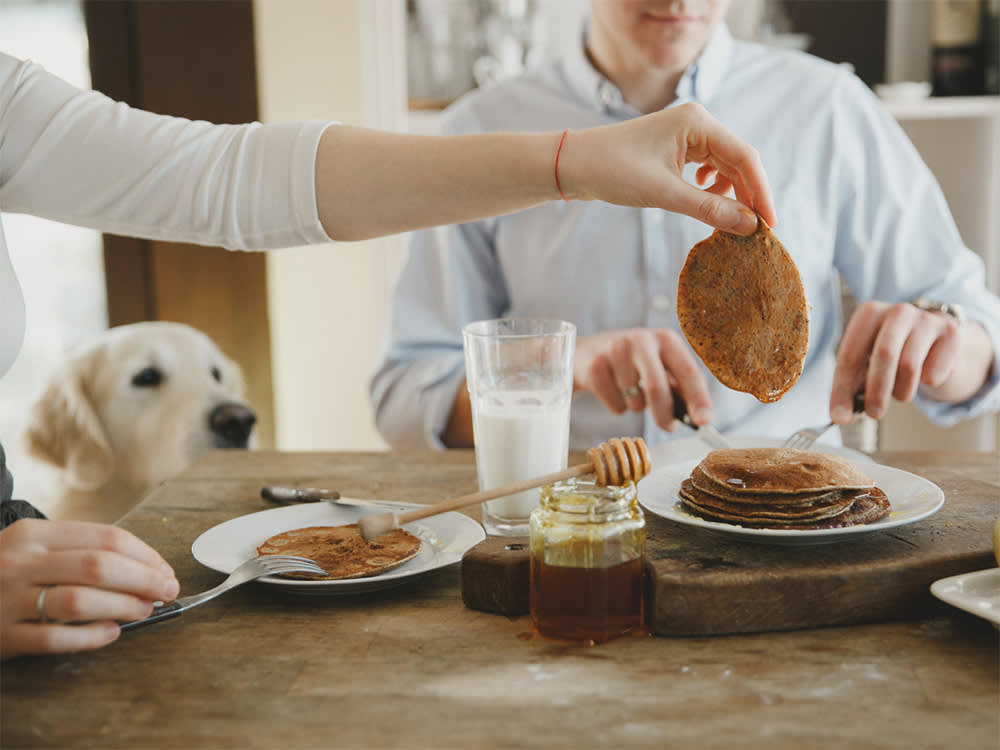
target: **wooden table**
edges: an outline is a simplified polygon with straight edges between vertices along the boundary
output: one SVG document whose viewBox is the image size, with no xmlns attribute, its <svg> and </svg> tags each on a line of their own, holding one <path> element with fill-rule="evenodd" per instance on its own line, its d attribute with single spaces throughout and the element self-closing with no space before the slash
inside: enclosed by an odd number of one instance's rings
<svg viewBox="0 0 1000 750">
<path fill-rule="evenodd" d="M 510 618 L 468 610 L 460 598 L 460 565 L 452 565 L 398 588 L 346 598 L 301 597 L 252 583 L 166 623 L 127 633 L 105 650 L 71 655 L 19 658 L 2 664 L 0 747 L 6 748 L 452 748 L 562 747 L 749 748 L 933 748 L 971 750 L 1000 747 L 997 631 L 987 622 L 943 604 L 926 619 L 751 635 L 689 638 L 630 637 L 592 648 L 544 640 L 533 634 L 528 617 Z M 475 489 L 475 466 L 471 452 L 306 454 L 214 452 L 150 494 L 121 524 L 159 549 L 174 566 L 185 594 L 209 588 L 223 577 L 193 560 L 189 546 L 200 533 L 227 519 L 266 508 L 258 493 L 262 484 L 295 481 L 339 488 L 345 495 L 427 503 Z M 888 453 L 879 460 L 927 476 L 949 492 L 972 486 L 990 503 L 1000 497 L 1000 460 L 991 454 Z M 667 521 L 650 516 L 647 529 L 652 539 Z"/>
</svg>

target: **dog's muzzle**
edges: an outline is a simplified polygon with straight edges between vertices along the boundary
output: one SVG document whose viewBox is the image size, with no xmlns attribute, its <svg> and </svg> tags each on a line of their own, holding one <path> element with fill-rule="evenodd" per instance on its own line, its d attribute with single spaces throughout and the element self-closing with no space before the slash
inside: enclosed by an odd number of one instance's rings
<svg viewBox="0 0 1000 750">
<path fill-rule="evenodd" d="M 213 409 L 209 416 L 210 429 L 216 438 L 216 446 L 220 448 L 235 448 L 244 449 L 248 447 L 248 443 L 256 418 L 255 413 L 245 405 L 232 402 L 225 402 Z"/>
</svg>

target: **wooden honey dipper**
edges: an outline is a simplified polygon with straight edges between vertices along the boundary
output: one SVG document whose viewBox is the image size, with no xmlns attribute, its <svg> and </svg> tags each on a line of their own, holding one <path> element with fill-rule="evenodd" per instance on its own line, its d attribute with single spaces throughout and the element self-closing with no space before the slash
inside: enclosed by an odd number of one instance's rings
<svg viewBox="0 0 1000 750">
<path fill-rule="evenodd" d="M 590 473 L 596 474 L 597 485 L 624 485 L 631 481 L 637 482 L 649 473 L 651 466 L 647 446 L 642 438 L 615 438 L 585 452 L 588 461 L 560 471 L 513 483 L 505 486 L 477 492 L 437 503 L 426 507 L 400 513 L 373 514 L 361 517 L 357 523 L 363 539 L 369 541 L 407 523 L 519 492 Z"/>
</svg>

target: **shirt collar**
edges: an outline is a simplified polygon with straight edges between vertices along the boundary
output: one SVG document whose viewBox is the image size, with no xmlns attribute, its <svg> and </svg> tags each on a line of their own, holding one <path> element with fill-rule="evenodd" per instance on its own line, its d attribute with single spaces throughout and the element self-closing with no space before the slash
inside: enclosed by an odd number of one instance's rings
<svg viewBox="0 0 1000 750">
<path fill-rule="evenodd" d="M 705 104 L 713 98 L 721 85 L 732 54 L 733 39 L 725 24 L 721 23 L 714 31 L 701 55 L 687 69 L 678 85 L 676 101 L 671 104 L 695 101 Z M 573 46 L 562 63 L 571 89 L 586 102 L 592 104 L 596 109 L 619 115 L 634 116 L 638 114 L 633 108 L 625 103 L 619 89 L 593 66 L 586 53 L 587 25 L 581 32 L 579 43 Z"/>
<path fill-rule="evenodd" d="M 692 99 L 701 103 L 705 104 L 712 100 L 718 92 L 722 84 L 731 60 L 733 49 L 733 39 L 725 23 L 720 23 L 716 28 L 702 53 L 693 65 L 689 69 L 688 73 L 693 71 L 692 94 Z"/>
</svg>

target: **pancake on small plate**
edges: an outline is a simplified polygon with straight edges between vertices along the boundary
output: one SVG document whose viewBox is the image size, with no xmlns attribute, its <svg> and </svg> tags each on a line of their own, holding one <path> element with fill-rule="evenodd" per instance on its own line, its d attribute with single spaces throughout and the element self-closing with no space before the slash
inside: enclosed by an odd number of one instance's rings
<svg viewBox="0 0 1000 750">
<path fill-rule="evenodd" d="M 689 253 L 678 280 L 677 313 L 681 329 L 694 350 L 717 379 L 734 390 L 750 393 L 764 403 L 777 401 L 795 384 L 801 373 L 808 343 L 808 307 L 801 278 L 794 261 L 767 225 L 759 219 L 758 228 L 753 235 L 745 237 L 716 230 L 710 237 L 694 246 Z"/>
<path fill-rule="evenodd" d="M 846 459 L 833 454 L 777 448 L 749 448 L 711 451 L 681 484 L 679 494 L 684 507 L 700 517 L 713 521 L 737 524 L 744 527 L 798 530 L 837 528 L 869 523 L 883 517 L 890 509 L 889 500 L 867 475 Z"/>
<path fill-rule="evenodd" d="M 286 573 L 283 577 L 313 580 L 334 580 L 374 576 L 399 566 L 416 556 L 422 543 L 418 537 L 402 529 L 395 529 L 381 536 L 375 541 L 367 542 L 361 537 L 357 524 L 337 526 L 314 526 L 291 530 L 273 536 L 257 547 L 258 555 L 273 555 L 277 554 L 301 556 L 315 561 L 329 575 L 325 576 L 303 573 Z"/>
</svg>

